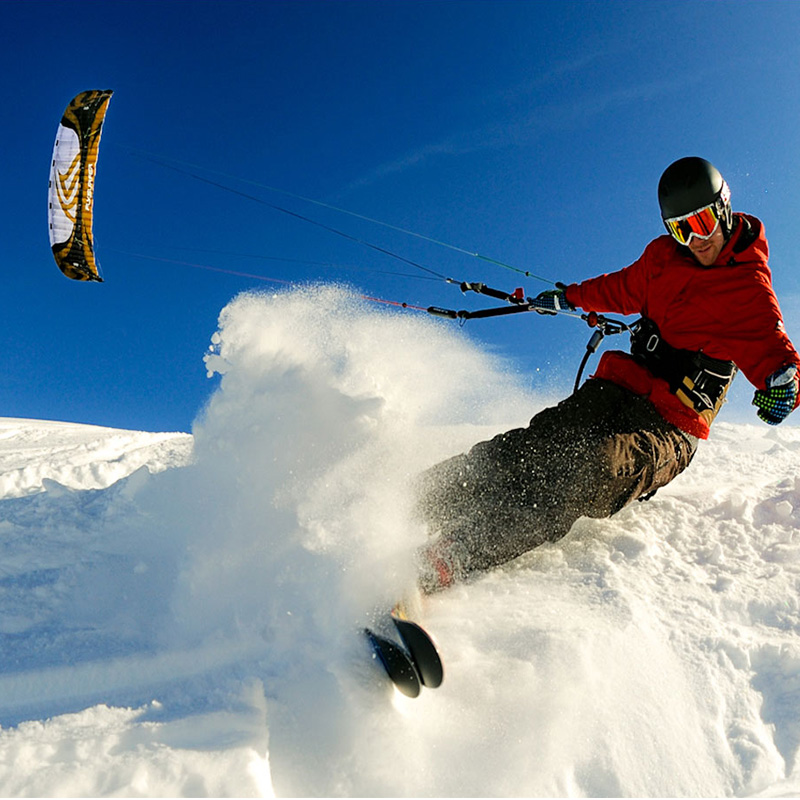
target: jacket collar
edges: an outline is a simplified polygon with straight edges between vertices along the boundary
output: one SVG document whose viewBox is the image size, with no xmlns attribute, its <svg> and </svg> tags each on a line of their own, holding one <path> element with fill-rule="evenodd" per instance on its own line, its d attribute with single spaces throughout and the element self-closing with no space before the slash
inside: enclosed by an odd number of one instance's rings
<svg viewBox="0 0 800 800">
<path fill-rule="evenodd" d="M 734 227 L 732 235 L 726 243 L 712 267 L 725 266 L 732 266 L 738 263 L 745 262 L 760 261 L 767 264 L 768 258 L 768 245 L 764 232 L 764 226 L 758 218 L 747 214 L 737 213 L 734 216 Z"/>
</svg>

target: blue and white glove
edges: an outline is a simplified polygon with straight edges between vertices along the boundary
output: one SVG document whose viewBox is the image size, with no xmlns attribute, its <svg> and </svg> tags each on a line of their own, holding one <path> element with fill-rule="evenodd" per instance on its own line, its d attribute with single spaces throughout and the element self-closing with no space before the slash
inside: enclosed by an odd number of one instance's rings
<svg viewBox="0 0 800 800">
<path fill-rule="evenodd" d="M 758 409 L 757 416 L 768 424 L 776 425 L 783 421 L 794 409 L 798 403 L 798 383 L 800 379 L 797 369 L 793 364 L 780 369 L 767 378 L 767 390 L 756 390 L 754 396 L 753 403 Z"/>
<path fill-rule="evenodd" d="M 537 313 L 546 314 L 555 314 L 561 311 L 574 311 L 575 307 L 570 304 L 566 298 L 566 285 L 562 283 L 555 283 L 556 289 L 543 291 L 532 300 L 531 304 Z"/>
</svg>

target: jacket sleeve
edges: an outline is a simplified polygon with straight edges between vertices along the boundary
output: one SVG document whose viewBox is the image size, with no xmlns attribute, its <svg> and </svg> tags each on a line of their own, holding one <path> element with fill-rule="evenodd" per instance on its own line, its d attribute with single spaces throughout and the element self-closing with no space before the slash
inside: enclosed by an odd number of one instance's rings
<svg viewBox="0 0 800 800">
<path fill-rule="evenodd" d="M 574 283 L 568 286 L 566 292 L 567 300 L 574 306 L 584 310 L 602 313 L 637 314 L 641 312 L 645 301 L 650 259 L 649 246 L 636 262 L 618 271 L 598 276 L 579 283 Z"/>
<path fill-rule="evenodd" d="M 736 323 L 729 326 L 730 338 L 727 345 L 734 361 L 745 376 L 757 389 L 765 389 L 767 378 L 782 367 L 792 364 L 800 367 L 800 358 L 785 331 L 782 314 L 768 275 L 761 274 L 756 277 L 760 285 L 751 294 L 747 302 L 739 305 Z"/>
</svg>

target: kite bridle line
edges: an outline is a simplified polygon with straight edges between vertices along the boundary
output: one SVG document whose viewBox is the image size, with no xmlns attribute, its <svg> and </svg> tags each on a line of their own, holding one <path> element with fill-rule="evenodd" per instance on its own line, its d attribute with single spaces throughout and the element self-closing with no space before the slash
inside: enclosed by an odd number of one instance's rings
<svg viewBox="0 0 800 800">
<path fill-rule="evenodd" d="M 425 308 L 401 302 L 369 297 L 371 301 L 417 310 L 424 310 L 433 315 L 462 320 L 499 316 L 534 309 L 519 307 L 519 301 L 524 301 L 521 288 L 511 294 L 490 289 L 481 283 L 470 283 L 451 278 L 438 271 L 381 246 L 321 222 L 308 216 L 269 202 L 253 194 L 199 174 L 203 171 L 280 194 L 365 221 L 483 261 L 553 286 L 555 282 L 542 276 L 470 250 L 453 245 L 426 235 L 323 202 L 265 184 L 134 148 L 126 147 L 126 151 L 135 156 L 198 181 L 244 198 L 310 224 L 399 261 L 451 285 L 458 285 L 463 292 L 472 291 L 515 303 L 514 306 L 473 312 L 463 311 L 452 311 L 433 306 Z M 570 312 L 560 311 L 570 316 L 576 316 Z"/>
<path fill-rule="evenodd" d="M 283 279 L 230 269 L 194 262 L 127 251 L 114 248 L 105 248 L 109 251 L 113 251 L 125 256 L 163 263 L 167 263 L 199 269 L 271 283 L 297 287 L 299 281 Z M 389 300 L 363 294 L 359 294 L 361 299 L 377 303 L 399 307 L 406 309 L 433 313 L 431 309 L 404 302 Z M 321 266 L 343 266 L 316 262 L 306 262 L 299 260 L 291 260 L 295 263 L 311 263 Z M 277 257 L 275 260 L 284 260 Z"/>
<path fill-rule="evenodd" d="M 398 258 L 406 263 L 429 272 L 452 283 L 458 283 L 429 268 L 425 267 L 338 230 L 330 228 L 312 219 L 267 202 L 255 196 L 236 189 L 220 181 L 214 181 L 199 174 L 201 171 L 230 180 L 246 184 L 339 213 L 389 229 L 514 272 L 523 276 L 544 282 L 550 285 L 555 285 L 554 281 L 510 264 L 411 230 L 324 202 L 266 184 L 179 160 L 130 147 L 125 147 L 130 154 L 193 178 L 291 215 L 386 254 Z"/>
<path fill-rule="evenodd" d="M 424 307 L 365 295 L 360 296 L 369 301 L 428 313 L 435 316 L 457 320 L 463 325 L 467 320 L 503 316 L 537 310 L 532 298 L 524 296 L 523 289 L 519 287 L 512 293 L 490 288 L 483 283 L 459 281 L 386 248 L 323 223 L 308 216 L 269 202 L 253 194 L 199 174 L 204 171 L 230 180 L 234 180 L 393 230 L 536 280 L 555 286 L 555 282 L 532 272 L 431 237 L 327 203 L 261 183 L 136 149 L 125 148 L 133 155 L 196 180 L 252 201 L 322 229 L 399 261 L 423 272 L 431 279 L 440 279 L 451 285 L 458 285 L 463 293 L 472 292 L 504 301 L 507 305 L 473 311 L 448 309 L 435 306 Z M 585 321 L 594 330 L 579 368 L 575 385 L 577 389 L 587 358 L 597 350 L 604 337 L 630 329 L 626 323 L 591 312 L 582 314 L 572 311 L 561 310 L 546 312 L 550 315 L 560 314 Z M 251 277 L 281 283 L 291 282 L 259 276 L 247 275 Z M 216 271 L 243 274 L 219 268 L 202 267 Z M 187 264 L 200 267 L 204 265 Z"/>
</svg>

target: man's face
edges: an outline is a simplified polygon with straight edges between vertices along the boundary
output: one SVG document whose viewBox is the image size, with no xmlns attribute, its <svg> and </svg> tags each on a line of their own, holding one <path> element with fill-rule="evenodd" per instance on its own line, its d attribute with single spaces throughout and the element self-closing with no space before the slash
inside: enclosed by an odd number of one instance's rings
<svg viewBox="0 0 800 800">
<path fill-rule="evenodd" d="M 688 246 L 695 259 L 703 266 L 707 267 L 714 264 L 724 246 L 725 241 L 721 225 L 718 225 L 711 237 L 705 240 L 692 236 Z"/>
</svg>

